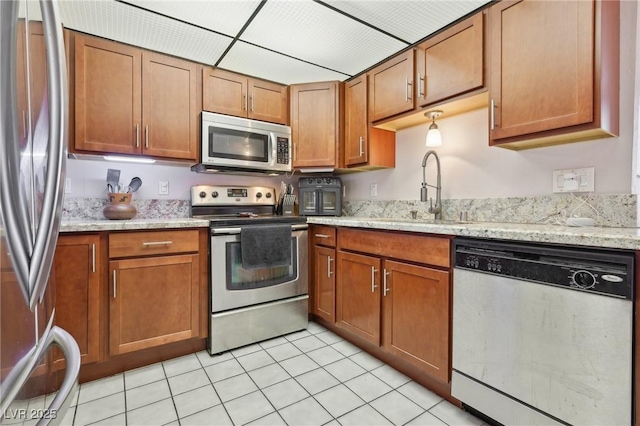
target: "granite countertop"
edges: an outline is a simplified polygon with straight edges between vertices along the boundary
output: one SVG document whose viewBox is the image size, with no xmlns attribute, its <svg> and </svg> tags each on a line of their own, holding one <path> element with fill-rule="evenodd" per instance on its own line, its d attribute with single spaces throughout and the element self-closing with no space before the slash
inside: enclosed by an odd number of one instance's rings
<svg viewBox="0 0 640 426">
<path fill-rule="evenodd" d="M 60 233 L 72 232 L 109 231 L 120 230 L 166 229 L 175 228 L 185 228 L 208 227 L 210 222 L 207 220 L 188 218 L 176 218 L 162 219 L 158 218 L 150 219 L 134 219 L 128 220 L 110 220 L 106 219 L 96 220 L 75 220 L 71 219 L 61 221 Z"/>
<path fill-rule="evenodd" d="M 476 222 L 443 221 L 382 218 L 350 217 L 308 217 L 308 223 L 336 226 L 357 227 L 384 230 L 390 230 L 486 238 L 572 245 L 640 250 L 640 228 L 588 227 L 576 227 L 542 224 L 531 224 Z"/>
</svg>

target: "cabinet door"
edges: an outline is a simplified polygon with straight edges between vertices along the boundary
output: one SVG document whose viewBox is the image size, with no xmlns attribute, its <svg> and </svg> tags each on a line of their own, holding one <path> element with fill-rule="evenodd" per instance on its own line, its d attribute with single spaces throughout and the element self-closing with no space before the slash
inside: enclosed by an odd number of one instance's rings
<svg viewBox="0 0 640 426">
<path fill-rule="evenodd" d="M 363 75 L 345 84 L 345 111 L 344 115 L 345 119 L 345 166 L 351 166 L 368 162 L 368 133 L 367 110 L 367 76 Z"/>
<path fill-rule="evenodd" d="M 110 261 L 110 309 L 109 330 L 110 354 L 115 355 L 139 350 L 197 337 L 199 333 L 199 316 L 198 255 L 180 255 Z"/>
<path fill-rule="evenodd" d="M 203 109 L 211 112 L 225 114 L 242 117 L 247 117 L 248 102 L 247 93 L 247 77 L 226 71 L 222 70 L 205 67 L 203 70 Z"/>
<path fill-rule="evenodd" d="M 248 104 L 248 117 L 254 119 L 276 123 L 286 125 L 288 124 L 288 87 L 282 85 L 266 81 L 254 79 L 248 79 L 248 86 L 249 99 Z"/>
<path fill-rule="evenodd" d="M 359 337 L 376 345 L 380 345 L 380 319 L 381 309 L 380 268 L 381 262 L 379 258 L 346 252 L 338 251 L 338 263 L 336 267 L 337 275 L 337 300 L 336 321 L 339 326 Z"/>
<path fill-rule="evenodd" d="M 337 158 L 340 128 L 339 123 L 339 82 L 325 82 L 319 83 L 296 85 L 291 86 L 291 119 L 293 150 L 293 168 L 316 167 L 335 167 L 339 164 Z"/>
<path fill-rule="evenodd" d="M 368 72 L 370 89 L 369 90 L 369 120 L 373 122 L 414 109 L 413 89 L 414 61 L 414 51 L 410 50 L 391 59 Z"/>
<path fill-rule="evenodd" d="M 82 364 L 98 361 L 101 357 L 100 343 L 102 334 L 100 325 L 101 311 L 102 278 L 100 240 L 99 235 L 66 235 L 59 237 L 55 252 L 53 274 L 55 286 L 55 320 L 56 324 L 70 333 L 76 341 L 80 349 Z M 65 362 L 62 353 L 56 348 L 54 352 L 54 368 L 63 368 Z"/>
<path fill-rule="evenodd" d="M 419 45 L 416 54 L 416 86 L 417 102 L 419 106 L 425 106 L 482 87 L 484 83 L 484 47 L 483 12 L 477 14 Z"/>
<path fill-rule="evenodd" d="M 137 154 L 141 153 L 141 50 L 114 42 L 75 35 L 75 149 L 80 150 L 118 153 Z"/>
<path fill-rule="evenodd" d="M 443 382 L 449 382 L 450 304 L 450 283 L 448 272 L 393 261 L 385 260 L 383 272 L 386 278 L 383 284 L 383 308 L 383 348 L 397 357 L 419 368 L 426 373 Z"/>
<path fill-rule="evenodd" d="M 314 261 L 315 268 L 314 291 L 314 306 L 313 313 L 326 321 L 333 323 L 335 322 L 335 305 L 336 301 L 335 292 L 336 250 L 331 248 L 315 246 L 314 251 L 315 258 Z"/>
<path fill-rule="evenodd" d="M 506 1 L 500 2 L 489 9 L 491 25 L 491 75 L 490 94 L 493 117 L 490 135 L 493 140 L 582 124 L 593 121 L 594 71 L 594 1 L 535 1 L 525 0 L 520 2 Z"/>
<path fill-rule="evenodd" d="M 143 103 L 144 151 L 146 155 L 197 161 L 199 135 L 198 131 L 197 90 L 197 76 L 198 66 L 194 63 L 150 52 L 143 52 Z"/>
</svg>

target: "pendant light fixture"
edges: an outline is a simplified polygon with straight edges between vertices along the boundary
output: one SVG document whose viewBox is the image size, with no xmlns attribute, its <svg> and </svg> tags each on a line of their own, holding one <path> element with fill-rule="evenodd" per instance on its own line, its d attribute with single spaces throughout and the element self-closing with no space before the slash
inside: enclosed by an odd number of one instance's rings
<svg viewBox="0 0 640 426">
<path fill-rule="evenodd" d="M 433 121 L 429 128 L 426 139 L 426 146 L 431 147 L 442 146 L 442 141 L 441 134 L 438 127 L 435 123 L 435 119 L 443 114 L 443 111 L 439 110 L 435 110 L 424 113 L 425 116 Z"/>
</svg>

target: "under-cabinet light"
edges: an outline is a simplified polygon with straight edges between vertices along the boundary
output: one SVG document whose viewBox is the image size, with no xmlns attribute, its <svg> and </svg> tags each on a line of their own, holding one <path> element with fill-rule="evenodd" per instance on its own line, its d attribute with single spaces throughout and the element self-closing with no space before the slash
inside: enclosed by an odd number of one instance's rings
<svg viewBox="0 0 640 426">
<path fill-rule="evenodd" d="M 148 158 L 140 157 L 134 157 L 116 156 L 106 155 L 108 156 L 103 156 L 103 159 L 108 161 L 123 162 L 139 163 L 148 164 L 152 164 L 156 162 L 156 161 L 157 160 Z"/>
<path fill-rule="evenodd" d="M 442 146 L 442 137 L 437 125 L 435 123 L 435 119 L 443 114 L 443 111 L 439 110 L 434 110 L 423 114 L 428 118 L 432 119 L 432 123 L 429 127 L 426 139 L 426 146 L 431 147 Z"/>
</svg>

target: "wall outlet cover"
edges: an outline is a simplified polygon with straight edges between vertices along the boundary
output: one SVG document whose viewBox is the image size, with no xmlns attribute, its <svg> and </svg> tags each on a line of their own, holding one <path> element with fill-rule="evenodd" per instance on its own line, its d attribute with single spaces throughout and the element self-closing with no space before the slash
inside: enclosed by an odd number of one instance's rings
<svg viewBox="0 0 640 426">
<path fill-rule="evenodd" d="M 553 178 L 552 187 L 553 193 L 580 192 L 594 192 L 595 188 L 595 167 L 585 167 L 585 168 L 558 170 L 553 171 Z"/>
</svg>

